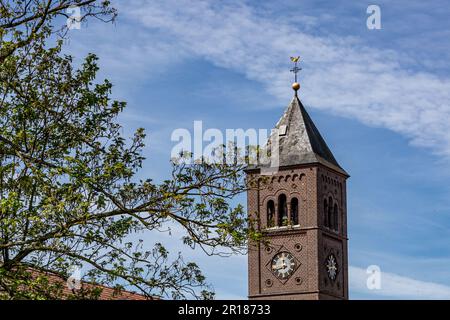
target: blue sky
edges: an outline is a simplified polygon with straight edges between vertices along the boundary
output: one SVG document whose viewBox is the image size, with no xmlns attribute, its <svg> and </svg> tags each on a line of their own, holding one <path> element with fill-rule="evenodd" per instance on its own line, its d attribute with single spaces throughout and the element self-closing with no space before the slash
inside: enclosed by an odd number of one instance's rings
<svg viewBox="0 0 450 320">
<path fill-rule="evenodd" d="M 165 178 L 169 171 L 170 151 L 174 144 L 169 138 L 173 130 L 179 128 L 191 129 L 195 120 L 202 120 L 205 128 L 272 128 L 292 98 L 289 56 L 299 54 L 303 57 L 300 97 L 339 162 L 351 175 L 348 185 L 350 295 L 351 299 L 416 298 L 450 298 L 450 129 L 450 53 L 448 7 L 445 1 L 435 1 L 431 4 L 420 1 L 251 1 L 115 1 L 120 12 L 114 25 L 92 21 L 71 32 L 66 51 L 80 59 L 90 51 L 99 55 L 101 70 L 99 78 L 108 78 L 114 83 L 114 97 L 129 102 L 121 120 L 126 135 L 143 126 L 148 135 L 145 153 L 147 159 L 140 175 L 158 180 Z M 220 298 L 245 298 L 247 293 L 247 257 L 212 258 L 181 246 L 176 232 L 171 236 L 145 236 L 149 244 L 162 239 L 172 251 L 180 251 L 200 264 Z M 382 272 L 381 290 L 367 290 L 365 269 L 370 265 L 379 265 Z M 367 30 L 367 7 L 371 4 L 380 5 L 382 30 Z M 245 203 L 245 195 L 235 200 Z"/>
</svg>

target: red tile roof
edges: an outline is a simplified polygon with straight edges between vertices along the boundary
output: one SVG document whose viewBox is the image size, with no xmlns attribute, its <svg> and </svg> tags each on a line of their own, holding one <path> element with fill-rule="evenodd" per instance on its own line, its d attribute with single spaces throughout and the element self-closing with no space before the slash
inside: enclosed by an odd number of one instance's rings
<svg viewBox="0 0 450 320">
<path fill-rule="evenodd" d="M 100 294 L 98 298 L 100 300 L 160 300 L 160 298 L 155 296 L 147 296 L 133 292 L 125 290 L 120 290 L 102 285 L 94 284 L 86 282 L 82 282 L 80 290 L 91 290 L 97 288 L 102 289 Z M 36 276 L 41 275 L 45 275 L 45 276 L 51 284 L 61 284 L 63 288 L 62 294 L 68 298 L 73 295 L 77 293 L 77 289 L 70 289 L 66 282 L 68 282 L 58 275 L 46 272 L 46 273 L 35 271 L 31 273 Z"/>
</svg>

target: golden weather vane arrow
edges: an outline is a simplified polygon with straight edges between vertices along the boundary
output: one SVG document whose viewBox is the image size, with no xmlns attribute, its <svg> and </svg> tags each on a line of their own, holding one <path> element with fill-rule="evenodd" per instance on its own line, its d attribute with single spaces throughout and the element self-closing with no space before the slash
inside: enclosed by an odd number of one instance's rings
<svg viewBox="0 0 450 320">
<path fill-rule="evenodd" d="M 295 90 L 296 94 L 300 87 L 300 85 L 297 81 L 297 73 L 302 69 L 298 67 L 298 63 L 300 60 L 300 56 L 294 57 L 291 56 L 290 58 L 291 60 L 294 64 L 294 66 L 290 71 L 294 73 L 294 83 L 292 84 L 292 88 Z"/>
</svg>

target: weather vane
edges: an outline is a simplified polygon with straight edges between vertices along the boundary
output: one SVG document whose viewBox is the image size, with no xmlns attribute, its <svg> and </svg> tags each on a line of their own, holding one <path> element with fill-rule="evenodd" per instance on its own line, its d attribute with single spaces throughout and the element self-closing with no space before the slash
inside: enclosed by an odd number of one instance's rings
<svg viewBox="0 0 450 320">
<path fill-rule="evenodd" d="M 290 57 L 291 60 L 294 64 L 294 66 L 290 71 L 294 73 L 294 76 L 295 80 L 293 84 L 292 83 L 292 88 L 297 92 L 298 89 L 299 91 L 300 85 L 297 81 L 297 73 L 302 69 L 298 67 L 298 63 L 300 59 L 300 56 L 296 56 L 298 57 Z"/>
</svg>

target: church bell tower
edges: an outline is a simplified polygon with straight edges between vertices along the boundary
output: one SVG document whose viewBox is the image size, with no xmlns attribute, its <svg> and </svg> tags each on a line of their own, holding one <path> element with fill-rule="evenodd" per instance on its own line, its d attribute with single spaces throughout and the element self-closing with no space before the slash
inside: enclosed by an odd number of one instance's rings
<svg viewBox="0 0 450 320">
<path fill-rule="evenodd" d="M 298 97 L 299 84 L 295 81 L 293 87 L 295 95 L 277 124 L 269 139 L 268 149 L 277 141 L 278 164 L 276 170 L 266 170 L 261 166 L 250 167 L 246 170 L 247 176 L 257 182 L 247 191 L 248 214 L 263 235 L 263 242 L 250 241 L 248 256 L 248 275 L 249 299 L 280 299 L 284 300 L 305 299 L 348 299 L 348 269 L 346 181 L 349 176 L 336 160 Z M 297 64 L 298 58 L 291 58 L 295 63 L 294 74 L 298 71 Z"/>
</svg>

